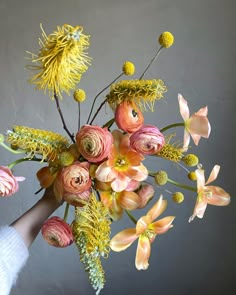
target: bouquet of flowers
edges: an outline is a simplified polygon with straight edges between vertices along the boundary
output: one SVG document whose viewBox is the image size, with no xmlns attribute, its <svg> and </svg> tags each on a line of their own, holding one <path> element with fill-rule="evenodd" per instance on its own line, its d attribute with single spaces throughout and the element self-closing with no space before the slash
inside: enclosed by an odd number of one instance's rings
<svg viewBox="0 0 236 295">
<path fill-rule="evenodd" d="M 197 146 L 201 137 L 208 138 L 211 130 L 207 116 L 208 110 L 206 106 L 191 115 L 185 98 L 178 93 L 179 108 L 183 121 L 179 123 L 173 123 L 161 129 L 154 125 L 145 124 L 143 111 L 154 111 L 156 101 L 161 100 L 167 90 L 162 79 L 145 80 L 144 76 L 162 50 L 171 47 L 174 42 L 174 36 L 169 32 L 162 33 L 158 40 L 160 47 L 142 74 L 138 79 L 119 79 L 124 76 L 128 77 L 135 74 L 135 65 L 128 60 L 123 64 L 121 73 L 107 86 L 95 96 L 87 120 L 81 127 L 80 116 L 80 108 L 86 97 L 86 92 L 76 87 L 83 74 L 91 64 L 91 59 L 86 52 L 89 46 L 89 36 L 84 34 L 82 26 L 64 25 L 48 36 L 41 26 L 43 39 L 39 39 L 40 49 L 37 55 L 29 52 L 32 63 L 28 68 L 35 72 L 30 81 L 45 92 L 55 103 L 68 138 L 57 133 L 23 126 L 15 126 L 0 136 L 0 145 L 10 152 L 24 156 L 6 166 L 0 166 L 0 197 L 8 197 L 16 193 L 24 177 L 14 176 L 13 167 L 24 161 L 37 161 L 43 166 L 36 173 L 41 189 L 53 187 L 55 198 L 66 205 L 64 218 L 53 216 L 46 221 L 42 228 L 42 235 L 49 244 L 56 247 L 66 247 L 74 243 L 78 248 L 80 259 L 88 273 L 91 284 L 97 295 L 104 286 L 105 275 L 102 265 L 102 258 L 108 258 L 110 250 L 119 252 L 124 250 L 137 240 L 137 247 L 135 265 L 138 270 L 144 270 L 148 268 L 151 249 L 157 236 L 168 232 L 173 226 L 174 216 L 158 217 L 164 213 L 168 202 L 161 194 L 157 200 L 155 193 L 159 188 L 170 194 L 174 202 L 181 203 L 184 199 L 184 192 L 193 191 L 196 195 L 196 203 L 189 220 L 203 217 L 208 204 L 222 206 L 230 204 L 230 196 L 224 189 L 210 184 L 217 178 L 220 168 L 219 164 L 214 166 L 207 181 L 205 181 L 204 167 L 199 162 L 198 156 L 188 152 L 190 140 Z M 193 182 L 191 186 L 170 179 L 167 172 L 163 170 L 151 171 L 144 164 L 145 157 L 161 158 L 182 167 L 187 178 Z M 78 104 L 78 125 L 72 134 L 68 128 L 59 103 L 65 93 L 70 94 L 73 90 L 74 103 Z M 110 237 L 112 223 L 122 218 L 123 214 L 127 214 L 134 225 Z M 92 124 L 104 105 L 109 105 L 114 115 L 101 126 Z M 178 145 L 173 139 L 175 134 L 165 132 L 181 126 L 185 135 Z M 69 205 L 74 207 L 74 220 L 70 225 L 67 221 Z M 95 113 L 94 109 L 95 103 L 101 94 L 106 91 L 106 95 Z M 134 210 L 143 210 L 142 217 L 136 220 Z M 173 185 L 174 192 L 163 189 L 167 183 Z"/>
</svg>

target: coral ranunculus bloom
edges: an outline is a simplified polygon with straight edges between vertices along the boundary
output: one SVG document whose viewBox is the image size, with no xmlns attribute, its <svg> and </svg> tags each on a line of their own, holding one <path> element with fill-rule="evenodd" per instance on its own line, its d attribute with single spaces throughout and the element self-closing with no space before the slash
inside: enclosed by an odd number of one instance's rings
<svg viewBox="0 0 236 295">
<path fill-rule="evenodd" d="M 206 183 L 205 180 L 204 169 L 198 169 L 195 171 L 197 179 L 197 185 L 198 195 L 196 203 L 194 208 L 193 215 L 189 218 L 189 222 L 191 222 L 196 216 L 199 218 L 203 218 L 206 209 L 208 204 L 219 206 L 225 206 L 229 204 L 230 202 L 230 195 L 223 189 L 217 186 L 209 186 L 208 184 L 214 181 L 217 177 L 220 169 L 220 165 L 215 165 L 212 170 L 208 179 Z"/>
<path fill-rule="evenodd" d="M 56 216 L 54 216 L 45 221 L 45 222 L 42 227 L 42 230 L 41 230 L 43 238 L 47 241 L 47 243 L 53 246 L 63 248 L 61 247 L 66 247 L 72 244 L 73 242 L 73 236 L 72 231 L 70 227 L 65 221 L 60 218 Z"/>
<path fill-rule="evenodd" d="M 148 171 L 144 165 L 140 162 L 145 158 L 143 156 L 130 148 L 129 141 L 129 135 L 123 135 L 119 130 L 115 130 L 112 132 L 114 139 L 114 143 L 111 149 L 111 152 L 107 161 L 103 162 L 96 170 L 96 177 L 99 181 L 106 182 L 111 182 L 112 189 L 116 192 L 120 192 L 126 189 L 131 180 L 142 181 L 146 179 L 148 175 Z"/>
<path fill-rule="evenodd" d="M 180 93 L 178 97 L 180 112 L 181 115 L 184 120 L 185 124 L 184 139 L 183 147 L 186 152 L 188 149 L 189 144 L 190 140 L 190 134 L 196 146 L 199 142 L 201 137 L 208 138 L 209 136 L 211 131 L 211 127 L 207 117 L 208 111 L 208 110 L 207 106 L 203 108 L 202 108 L 197 112 L 190 116 L 187 102 L 183 97 Z"/>
<path fill-rule="evenodd" d="M 175 217 L 173 216 L 168 216 L 154 222 L 153 221 L 162 214 L 165 210 L 167 206 L 167 201 L 160 196 L 159 200 L 152 207 L 145 216 L 141 217 L 138 221 L 135 228 L 129 228 L 122 231 L 113 237 L 110 244 L 112 250 L 118 252 L 122 251 L 126 249 L 139 237 L 138 245 L 136 253 L 136 258 L 135 263 L 137 270 L 143 270 L 147 269 L 149 265 L 148 261 L 150 256 L 151 250 L 151 243 L 153 242 L 157 235 L 166 233 L 171 227 L 173 227 L 172 223 Z"/>
</svg>

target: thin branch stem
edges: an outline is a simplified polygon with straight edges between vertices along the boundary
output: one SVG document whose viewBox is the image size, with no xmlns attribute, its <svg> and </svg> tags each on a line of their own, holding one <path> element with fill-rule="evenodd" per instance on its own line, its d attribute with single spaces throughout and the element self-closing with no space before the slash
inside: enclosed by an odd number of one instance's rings
<svg viewBox="0 0 236 295">
<path fill-rule="evenodd" d="M 161 129 L 160 128 L 160 132 L 162 132 L 162 133 L 169 129 L 177 127 L 184 127 L 185 125 L 185 123 L 181 122 L 183 123 L 177 123 L 171 124 Z"/>
<path fill-rule="evenodd" d="M 153 58 L 152 59 L 142 74 L 139 79 L 140 81 L 144 76 L 145 74 L 152 64 L 157 58 L 161 51 L 163 47 L 160 47 Z"/>
<path fill-rule="evenodd" d="M 80 102 L 78 102 L 78 130 L 80 130 L 80 119 L 81 121 L 80 117 L 81 119 L 81 111 L 80 106 Z"/>
<path fill-rule="evenodd" d="M 93 122 L 101 109 L 105 104 L 107 101 L 107 97 L 101 104 L 97 110 L 95 114 L 89 124 L 92 125 Z"/>
<path fill-rule="evenodd" d="M 128 210 L 125 210 L 125 211 L 129 217 L 134 223 L 135 224 L 137 224 L 137 221 L 133 216 Z"/>
<path fill-rule="evenodd" d="M 109 87 L 124 74 L 122 73 L 120 74 L 109 84 L 104 88 L 95 96 L 90 112 L 87 120 L 87 125 L 89 121 L 92 114 L 93 109 L 96 101 L 100 94 L 101 94 Z"/>
<path fill-rule="evenodd" d="M 26 151 L 24 150 L 15 150 L 6 145 L 5 143 L 1 142 L 0 145 L 10 152 L 14 154 L 19 154 L 26 153 Z"/>
<path fill-rule="evenodd" d="M 74 136 L 71 134 L 66 125 L 62 112 L 60 108 L 58 96 L 57 97 L 56 93 L 54 93 L 54 97 L 56 102 L 57 108 L 58 111 L 61 118 L 64 130 L 65 130 L 71 139 L 73 143 L 75 143 Z"/>
</svg>

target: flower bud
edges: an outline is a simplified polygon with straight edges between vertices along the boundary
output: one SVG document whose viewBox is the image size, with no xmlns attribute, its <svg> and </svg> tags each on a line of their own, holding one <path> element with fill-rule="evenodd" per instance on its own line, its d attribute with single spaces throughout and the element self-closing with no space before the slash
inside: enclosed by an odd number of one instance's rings
<svg viewBox="0 0 236 295">
<path fill-rule="evenodd" d="M 177 203 L 178 203 L 178 204 L 183 202 L 184 200 L 184 195 L 180 192 L 175 192 L 172 196 L 172 200 Z"/>
<path fill-rule="evenodd" d="M 166 172 L 164 171 L 158 171 L 155 176 L 155 181 L 158 185 L 162 185 L 161 186 L 166 184 L 168 180 L 168 176 Z"/>
<path fill-rule="evenodd" d="M 71 165 L 74 161 L 75 159 L 73 154 L 68 151 L 64 151 L 66 152 L 62 152 L 60 155 L 60 164 L 63 166 L 67 166 Z"/>
<path fill-rule="evenodd" d="M 183 157 L 183 159 L 184 163 L 188 166 L 192 167 L 197 165 L 199 162 L 199 160 L 197 156 L 193 154 L 189 154 Z"/>
</svg>

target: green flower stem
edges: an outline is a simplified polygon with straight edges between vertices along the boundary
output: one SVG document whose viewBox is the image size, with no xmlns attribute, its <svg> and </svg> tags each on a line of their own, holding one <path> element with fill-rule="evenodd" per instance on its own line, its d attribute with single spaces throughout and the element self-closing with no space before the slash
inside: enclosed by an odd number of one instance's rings
<svg viewBox="0 0 236 295">
<path fill-rule="evenodd" d="M 103 128 L 106 127 L 109 129 L 113 124 L 115 121 L 115 120 L 113 117 L 112 119 L 107 122 L 107 123 L 103 125 Z"/>
<path fill-rule="evenodd" d="M 185 189 L 188 190 L 195 192 L 197 192 L 197 188 L 191 187 L 192 186 L 188 186 L 184 184 L 182 184 L 180 183 L 175 181 L 168 178 L 167 182 L 168 180 L 168 182 L 177 186 Z"/>
<path fill-rule="evenodd" d="M 16 165 L 22 162 L 29 161 L 34 161 L 41 162 L 42 160 L 43 159 L 33 158 L 23 158 L 19 159 L 15 161 L 8 165 L 9 169 L 11 169 Z"/>
<path fill-rule="evenodd" d="M 183 128 L 185 125 L 185 123 L 175 123 L 170 125 L 169 125 L 161 129 L 160 128 L 160 132 L 164 132 L 169 129 L 182 126 Z"/>
<path fill-rule="evenodd" d="M 109 87 L 124 74 L 122 73 L 117 76 L 119 77 L 117 77 L 109 84 L 98 93 L 94 99 L 89 115 L 87 121 L 87 125 L 89 121 L 94 107 L 96 101 L 100 94 L 101 94 Z"/>
<path fill-rule="evenodd" d="M 129 217 L 134 223 L 135 224 L 137 224 L 137 221 L 133 216 L 128 210 L 125 210 L 125 211 Z"/>
<path fill-rule="evenodd" d="M 66 206 L 64 214 L 64 216 L 63 220 L 66 222 L 68 215 L 69 210 L 69 206 L 70 206 L 68 202 L 66 205 Z"/>
<path fill-rule="evenodd" d="M 6 145 L 5 143 L 1 142 L 0 145 L 6 149 L 7 150 L 14 154 L 21 154 L 26 152 L 23 150 L 15 150 Z"/>
<path fill-rule="evenodd" d="M 158 50 L 155 55 L 150 62 L 142 74 L 139 79 L 140 81 L 144 76 L 145 74 L 152 64 L 157 58 L 163 48 L 162 45 Z"/>
</svg>

